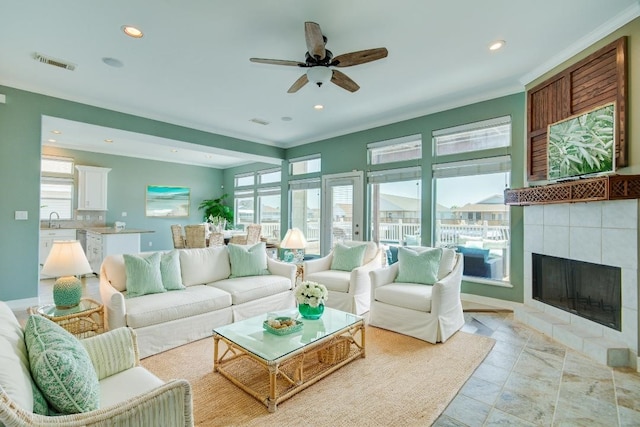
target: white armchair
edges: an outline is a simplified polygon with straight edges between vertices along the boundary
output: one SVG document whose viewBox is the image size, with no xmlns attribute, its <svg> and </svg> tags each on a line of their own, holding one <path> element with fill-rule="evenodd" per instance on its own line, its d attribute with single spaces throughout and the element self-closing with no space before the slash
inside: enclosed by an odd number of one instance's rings
<svg viewBox="0 0 640 427">
<path fill-rule="evenodd" d="M 382 267 L 382 253 L 375 242 L 352 241 L 345 241 L 341 244 L 350 247 L 361 245 L 366 245 L 363 260 L 360 266 L 349 271 L 337 270 L 331 270 L 335 249 L 326 256 L 321 258 L 305 261 L 303 265 L 303 279 L 320 283 L 327 287 L 328 293 L 327 306 L 336 309 L 360 315 L 368 311 L 371 299 L 371 285 L 369 272 Z"/>
<path fill-rule="evenodd" d="M 432 285 L 417 283 L 401 283 L 395 282 L 400 266 L 400 261 L 388 267 L 370 272 L 372 286 L 369 325 L 379 327 L 417 338 L 431 343 L 444 342 L 465 324 L 460 296 L 463 265 L 463 256 L 450 249 L 443 249 L 436 282 Z M 420 247 L 409 248 L 419 253 L 434 248 Z"/>
</svg>

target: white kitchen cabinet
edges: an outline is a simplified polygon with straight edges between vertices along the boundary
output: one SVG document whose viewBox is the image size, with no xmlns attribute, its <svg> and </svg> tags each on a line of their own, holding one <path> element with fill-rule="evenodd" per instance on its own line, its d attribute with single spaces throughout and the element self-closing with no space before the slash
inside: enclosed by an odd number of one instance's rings
<svg viewBox="0 0 640 427">
<path fill-rule="evenodd" d="M 86 255 L 93 272 L 99 274 L 102 261 L 106 256 L 114 254 L 135 254 L 140 252 L 140 233 L 108 233 L 106 234 L 94 232 L 87 230 L 86 236 Z"/>
<path fill-rule="evenodd" d="M 51 250 L 54 241 L 59 240 L 76 240 L 76 229 L 41 229 L 40 232 L 39 257 L 39 262 L 40 268 L 43 266 Z M 50 277 L 41 275 L 41 278 L 45 278 Z"/>
<path fill-rule="evenodd" d="M 77 165 L 76 168 L 78 171 L 78 210 L 92 210 L 107 211 L 107 179 L 110 168 L 106 168 L 89 166 Z"/>
</svg>

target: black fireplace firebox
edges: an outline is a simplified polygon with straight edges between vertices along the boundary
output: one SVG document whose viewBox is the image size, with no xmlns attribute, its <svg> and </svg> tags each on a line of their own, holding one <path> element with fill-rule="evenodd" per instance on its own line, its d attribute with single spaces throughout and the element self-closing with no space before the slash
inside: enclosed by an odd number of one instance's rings
<svg viewBox="0 0 640 427">
<path fill-rule="evenodd" d="M 621 268 L 567 259 L 533 253 L 532 263 L 532 297 L 537 300 L 601 324 L 621 332 Z"/>
</svg>

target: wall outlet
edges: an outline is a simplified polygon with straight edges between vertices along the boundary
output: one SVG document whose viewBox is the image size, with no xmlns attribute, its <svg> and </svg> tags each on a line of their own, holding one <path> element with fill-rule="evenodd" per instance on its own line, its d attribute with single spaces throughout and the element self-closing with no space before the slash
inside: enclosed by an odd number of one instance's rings
<svg viewBox="0 0 640 427">
<path fill-rule="evenodd" d="M 99 215 L 98 218 L 98 220 L 103 220 L 103 216 L 101 215 Z"/>
<path fill-rule="evenodd" d="M 152 247 L 153 243 L 154 242 L 149 241 L 148 244 L 149 247 Z"/>
<path fill-rule="evenodd" d="M 15 211 L 15 220 L 28 220 L 28 211 Z"/>
<path fill-rule="evenodd" d="M 122 212 L 121 215 L 123 217 L 127 217 L 127 212 Z"/>
</svg>

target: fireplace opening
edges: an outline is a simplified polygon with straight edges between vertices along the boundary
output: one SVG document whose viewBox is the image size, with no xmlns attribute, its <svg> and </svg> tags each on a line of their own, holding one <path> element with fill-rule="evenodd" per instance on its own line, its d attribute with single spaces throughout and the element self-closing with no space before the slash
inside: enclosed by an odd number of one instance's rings
<svg viewBox="0 0 640 427">
<path fill-rule="evenodd" d="M 621 268 L 543 255 L 534 253 L 532 257 L 532 282 L 533 298 L 555 307 L 604 325 L 621 332 Z"/>
</svg>

